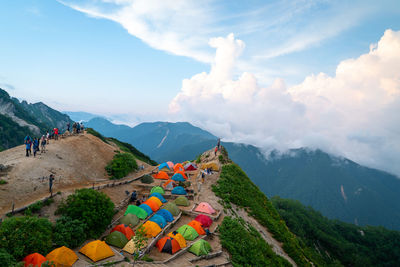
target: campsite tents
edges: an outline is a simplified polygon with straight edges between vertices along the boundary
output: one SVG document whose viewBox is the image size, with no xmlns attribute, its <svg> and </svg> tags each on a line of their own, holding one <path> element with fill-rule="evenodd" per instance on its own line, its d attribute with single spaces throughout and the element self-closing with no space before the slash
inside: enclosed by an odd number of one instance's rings
<svg viewBox="0 0 400 267">
<path fill-rule="evenodd" d="M 182 186 L 178 186 L 174 188 L 171 192 L 172 194 L 183 195 L 187 195 L 187 193 L 185 189 Z"/>
<path fill-rule="evenodd" d="M 46 255 L 46 259 L 53 262 L 55 266 L 56 267 L 69 267 L 73 265 L 78 259 L 78 257 L 75 253 L 75 252 L 68 248 L 64 246 L 57 248 L 52 251 L 48 254 Z"/>
<path fill-rule="evenodd" d="M 171 255 L 175 253 L 181 249 L 180 245 L 179 245 L 178 241 L 173 238 L 167 236 L 160 239 L 156 244 L 156 246 L 160 252 L 164 252 L 172 254 Z"/>
<path fill-rule="evenodd" d="M 158 168 L 160 172 L 161 171 L 170 171 L 171 169 L 168 165 L 167 163 L 163 163 L 161 164 L 160 164 Z"/>
<path fill-rule="evenodd" d="M 201 239 L 197 241 L 189 248 L 189 251 L 198 256 L 205 255 L 206 255 L 212 250 L 211 246 L 208 242 L 203 239 Z"/>
<path fill-rule="evenodd" d="M 191 241 L 193 240 L 199 236 L 196 230 L 192 227 L 188 225 L 182 225 L 184 226 L 179 227 L 177 231 L 179 233 L 187 240 Z"/>
<path fill-rule="evenodd" d="M 184 171 L 184 168 L 182 164 L 181 163 L 177 163 L 176 165 L 175 163 L 174 169 L 173 167 L 174 172 L 180 171 Z"/>
<path fill-rule="evenodd" d="M 95 262 L 102 260 L 106 258 L 114 256 L 114 252 L 112 250 L 104 241 L 96 240 L 86 244 L 86 245 L 79 250 L 79 252 L 83 254 Z"/>
<path fill-rule="evenodd" d="M 174 173 L 180 173 L 183 177 L 185 179 L 189 178 L 186 176 L 186 174 L 182 171 L 177 171 Z"/>
<path fill-rule="evenodd" d="M 128 240 L 124 234 L 118 231 L 114 231 L 107 236 L 105 240 L 107 244 L 120 248 L 123 248 L 126 244 L 128 241 Z"/>
<path fill-rule="evenodd" d="M 147 201 L 152 201 L 156 203 L 159 207 L 162 206 L 162 203 L 160 199 L 154 196 L 155 197 L 149 197 Z"/>
<path fill-rule="evenodd" d="M 160 207 L 157 202 L 150 200 L 148 200 L 142 203 L 144 204 L 141 205 L 146 205 L 150 207 L 152 211 L 153 212 L 158 211 Z"/>
<path fill-rule="evenodd" d="M 211 206 L 209 203 L 205 202 L 201 202 L 196 208 L 195 211 L 209 214 L 212 214 L 216 212 Z"/>
<path fill-rule="evenodd" d="M 180 210 L 176 205 L 176 204 L 172 202 L 168 202 L 167 204 L 163 206 L 163 209 L 165 209 L 169 211 L 173 216 L 177 216 L 180 212 Z"/>
<path fill-rule="evenodd" d="M 134 237 L 124 246 L 123 251 L 125 251 L 131 254 L 135 254 L 134 253 L 136 250 L 135 237 Z M 146 247 L 147 245 L 147 240 L 141 240 L 140 243 L 142 246 L 142 247 Z M 137 244 L 140 242 L 138 241 L 136 242 L 138 242 Z"/>
<path fill-rule="evenodd" d="M 152 214 L 153 212 L 152 208 L 148 205 L 144 203 L 138 206 L 143 209 L 148 215 L 148 216 Z"/>
<path fill-rule="evenodd" d="M 195 219 L 195 220 L 200 222 L 201 223 L 203 227 L 207 228 L 210 227 L 213 221 L 209 216 L 203 214 L 199 214 Z"/>
<path fill-rule="evenodd" d="M 169 162 L 166 162 L 170 169 L 172 170 L 174 167 L 174 163 L 171 161 L 167 161 Z"/>
<path fill-rule="evenodd" d="M 171 179 L 175 181 L 180 181 L 184 182 L 185 180 L 182 174 L 180 173 L 175 173 L 172 177 Z"/>
<path fill-rule="evenodd" d="M 130 214 L 130 213 L 135 215 L 139 218 L 141 219 L 145 219 L 148 215 L 148 213 L 142 208 L 135 205 L 129 205 L 124 215 Z"/>
<path fill-rule="evenodd" d="M 154 237 L 158 235 L 161 231 L 162 230 L 158 224 L 152 221 L 146 221 L 142 226 L 142 228 L 145 233 L 146 237 Z"/>
<path fill-rule="evenodd" d="M 194 228 L 199 235 L 204 235 L 206 234 L 200 222 L 195 220 L 193 220 L 186 225 L 188 225 Z"/>
<path fill-rule="evenodd" d="M 115 231 L 118 231 L 125 235 L 125 236 L 129 241 L 135 234 L 131 228 L 123 224 L 120 224 L 116 226 L 111 230 L 111 233 Z"/>
<path fill-rule="evenodd" d="M 180 196 L 178 197 L 174 200 L 174 203 L 179 206 L 184 206 L 186 207 L 190 205 L 190 203 L 188 199 L 184 196 Z"/>
<path fill-rule="evenodd" d="M 196 164 L 190 162 L 188 163 L 184 166 L 184 168 L 186 171 L 190 171 L 197 170 L 197 168 Z"/>
<path fill-rule="evenodd" d="M 149 198 L 153 197 L 157 197 L 162 203 L 166 203 L 167 202 L 163 196 L 161 196 L 163 195 L 157 192 L 155 192 L 151 194 L 150 193 Z"/>
<path fill-rule="evenodd" d="M 150 194 L 155 193 L 153 192 L 157 192 L 161 194 L 164 194 L 165 192 L 162 187 L 158 186 L 156 186 L 152 188 L 150 192 Z"/>
<path fill-rule="evenodd" d="M 213 171 L 219 171 L 219 167 L 217 163 L 213 162 L 207 162 L 209 163 L 204 163 L 201 165 L 201 169 L 205 169 L 209 168 Z"/>
<path fill-rule="evenodd" d="M 167 189 L 171 190 L 175 187 L 177 186 L 176 182 L 172 180 L 170 180 L 166 181 L 163 185 L 163 186 L 166 190 Z"/>
<path fill-rule="evenodd" d="M 160 209 L 156 214 L 156 215 L 160 215 L 160 216 L 164 217 L 164 219 L 168 222 L 172 222 L 174 220 L 173 216 L 170 211 L 169 211 L 165 209 Z"/>
<path fill-rule="evenodd" d="M 157 179 L 163 179 L 168 180 L 169 178 L 169 177 L 167 173 L 163 171 L 159 171 L 158 173 L 153 175 L 154 178 Z"/>
<path fill-rule="evenodd" d="M 42 264 L 43 263 L 47 261 L 47 259 L 42 255 L 38 253 L 33 253 L 28 255 L 23 259 L 24 263 L 25 266 L 40 267 Z"/>
<path fill-rule="evenodd" d="M 164 228 L 165 227 L 167 223 L 164 217 L 160 215 L 154 214 L 156 215 L 154 215 L 148 220 L 156 223 L 162 228 Z"/>
<path fill-rule="evenodd" d="M 124 215 L 120 221 L 121 224 L 124 224 L 133 228 L 135 226 L 139 223 L 139 219 L 135 214 L 129 213 L 125 215 Z"/>
<path fill-rule="evenodd" d="M 173 238 L 177 240 L 181 248 L 183 248 L 187 246 L 186 243 L 186 241 L 182 235 L 176 231 L 172 232 L 171 231 L 168 235 L 168 236 Z"/>
</svg>

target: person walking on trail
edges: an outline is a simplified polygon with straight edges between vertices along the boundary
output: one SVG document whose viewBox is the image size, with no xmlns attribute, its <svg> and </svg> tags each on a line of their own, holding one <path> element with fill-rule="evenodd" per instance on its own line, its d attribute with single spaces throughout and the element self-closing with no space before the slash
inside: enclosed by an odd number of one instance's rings
<svg viewBox="0 0 400 267">
<path fill-rule="evenodd" d="M 218 150 L 220 150 L 220 143 L 221 139 L 219 137 L 218 139 L 217 146 Z"/>
<path fill-rule="evenodd" d="M 215 152 L 214 150 L 215 153 L 215 157 L 217 155 L 218 147 L 217 145 L 215 148 Z"/>
<path fill-rule="evenodd" d="M 26 143 L 26 157 L 29 157 L 29 152 L 31 147 L 31 143 L 29 141 L 27 142 Z"/>
<path fill-rule="evenodd" d="M 68 122 L 67 125 L 67 130 L 69 133 L 70 129 L 70 122 Z"/>
<path fill-rule="evenodd" d="M 40 141 L 41 149 L 41 153 L 45 153 L 45 149 L 46 141 L 45 135 L 42 135 L 41 142 Z"/>
<path fill-rule="evenodd" d="M 35 138 L 33 142 L 33 149 L 34 157 L 36 157 L 37 150 L 38 152 L 39 150 L 39 142 L 37 138 Z"/>
<path fill-rule="evenodd" d="M 51 174 L 49 178 L 49 193 L 53 194 L 52 193 L 52 190 L 53 182 L 55 179 L 53 174 Z"/>
<path fill-rule="evenodd" d="M 49 141 L 50 135 L 48 130 L 46 133 L 46 144 L 49 144 Z"/>
<path fill-rule="evenodd" d="M 54 129 L 54 139 L 57 140 L 58 140 L 58 136 L 59 132 L 58 128 L 54 128 L 53 131 Z"/>
</svg>

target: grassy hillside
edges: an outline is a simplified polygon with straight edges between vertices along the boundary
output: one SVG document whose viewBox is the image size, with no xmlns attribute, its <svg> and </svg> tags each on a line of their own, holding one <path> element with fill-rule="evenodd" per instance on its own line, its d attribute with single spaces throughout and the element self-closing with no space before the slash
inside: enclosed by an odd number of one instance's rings
<svg viewBox="0 0 400 267">
<path fill-rule="evenodd" d="M 382 227 L 362 227 L 334 220 L 330 220 L 323 216 L 318 212 L 309 207 L 305 207 L 298 201 L 291 200 L 274 197 L 271 201 L 290 229 L 299 239 L 312 249 L 312 253 L 317 257 L 324 266 L 332 265 L 357 266 L 399 266 L 400 258 L 400 232 L 388 230 Z"/>
</svg>

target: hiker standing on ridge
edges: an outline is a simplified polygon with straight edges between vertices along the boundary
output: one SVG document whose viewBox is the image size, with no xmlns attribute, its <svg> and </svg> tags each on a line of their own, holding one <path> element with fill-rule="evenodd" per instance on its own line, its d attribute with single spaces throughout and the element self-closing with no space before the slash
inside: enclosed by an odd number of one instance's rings
<svg viewBox="0 0 400 267">
<path fill-rule="evenodd" d="M 46 141 L 45 135 L 42 135 L 41 142 L 40 141 L 41 149 L 41 153 L 45 153 L 45 149 Z"/>
<path fill-rule="evenodd" d="M 25 138 L 25 142 L 24 142 L 26 146 L 26 157 L 29 157 L 29 153 L 31 146 L 30 140 L 30 136 L 28 134 Z"/>
<path fill-rule="evenodd" d="M 50 192 L 52 196 L 52 190 L 53 182 L 55 179 L 53 174 L 51 174 L 49 178 L 49 194 Z"/>
<path fill-rule="evenodd" d="M 58 128 L 54 128 L 54 139 L 57 140 L 58 140 L 58 136 L 59 132 Z"/>
<path fill-rule="evenodd" d="M 220 150 L 220 143 L 221 139 L 219 137 L 218 139 L 217 146 L 218 150 Z"/>
<path fill-rule="evenodd" d="M 77 130 L 77 134 L 81 133 L 80 132 L 80 123 L 78 122 L 76 126 Z"/>
<path fill-rule="evenodd" d="M 68 122 L 67 125 L 67 130 L 69 133 L 70 129 L 70 122 Z"/>
<path fill-rule="evenodd" d="M 74 122 L 72 127 L 73 129 L 73 134 L 77 133 L 76 132 L 76 126 L 77 128 L 76 122 Z"/>
<path fill-rule="evenodd" d="M 39 150 L 39 142 L 37 138 L 35 138 L 33 142 L 33 149 L 34 157 L 36 157 L 37 150 L 38 152 Z"/>
<path fill-rule="evenodd" d="M 49 141 L 50 135 L 48 130 L 46 133 L 46 144 L 49 144 Z"/>
</svg>

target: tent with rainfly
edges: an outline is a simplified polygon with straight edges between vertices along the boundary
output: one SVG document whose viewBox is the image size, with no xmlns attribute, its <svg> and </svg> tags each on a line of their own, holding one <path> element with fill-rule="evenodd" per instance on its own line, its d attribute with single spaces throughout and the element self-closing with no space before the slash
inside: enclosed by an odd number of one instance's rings
<svg viewBox="0 0 400 267">
<path fill-rule="evenodd" d="M 202 214 L 198 214 L 200 215 L 196 216 L 195 220 L 200 222 L 201 223 L 203 227 L 207 228 L 210 227 L 213 221 L 209 216 Z"/>
<path fill-rule="evenodd" d="M 190 162 L 188 163 L 184 166 L 184 169 L 187 171 L 192 171 L 197 170 L 197 168 L 196 164 Z"/>
<path fill-rule="evenodd" d="M 163 218 L 167 221 L 165 222 L 172 222 L 174 220 L 173 216 L 170 211 L 169 211 L 165 209 L 161 209 L 155 214 L 157 215 L 161 215 L 159 216 L 165 217 Z"/>
<path fill-rule="evenodd" d="M 151 175 L 156 179 L 163 179 L 168 180 L 169 178 L 168 174 L 167 173 L 163 171 L 159 171 L 158 173 Z"/>
<path fill-rule="evenodd" d="M 188 178 L 184 172 L 185 171 L 179 171 L 179 170 L 174 173 L 178 173 L 182 175 L 185 180 L 188 179 Z"/>
<path fill-rule="evenodd" d="M 149 196 L 149 198 L 153 197 L 157 197 L 162 203 L 166 203 L 167 202 L 166 199 L 162 196 L 163 195 L 157 192 L 153 192 L 155 193 L 151 193 Z"/>
<path fill-rule="evenodd" d="M 206 255 L 212 250 L 211 246 L 208 242 L 203 239 L 201 239 L 192 244 L 192 245 L 189 249 L 189 251 L 198 256 L 205 255 Z"/>
<path fill-rule="evenodd" d="M 78 259 L 78 257 L 75 253 L 75 252 L 68 248 L 64 246 L 57 248 L 52 251 L 48 254 L 46 255 L 46 259 L 53 262 L 55 266 L 56 267 L 69 267 L 73 265 Z"/>
<path fill-rule="evenodd" d="M 184 196 L 181 196 L 177 197 L 174 201 L 175 204 L 179 206 L 183 206 L 188 207 L 190 204 L 189 200 Z"/>
<path fill-rule="evenodd" d="M 23 259 L 23 261 L 25 266 L 40 267 L 42 264 L 43 263 L 47 261 L 47 259 L 42 255 L 38 253 L 33 253 L 28 255 Z"/>
<path fill-rule="evenodd" d="M 182 164 L 181 163 L 177 163 L 173 168 L 174 172 L 179 171 L 184 171 L 184 168 Z"/>
<path fill-rule="evenodd" d="M 149 217 L 152 213 L 153 215 L 153 211 L 152 208 L 148 205 L 144 203 L 143 203 L 140 205 L 138 206 L 143 209 L 148 215 Z"/>
<path fill-rule="evenodd" d="M 171 254 L 171 255 L 174 254 L 181 249 L 180 245 L 179 245 L 178 241 L 173 238 L 167 236 L 162 238 L 156 243 L 156 246 L 160 252 L 165 252 Z"/>
<path fill-rule="evenodd" d="M 136 250 L 136 246 L 139 245 L 141 245 L 142 248 L 147 246 L 147 240 L 142 240 L 134 242 L 136 241 L 135 237 L 134 237 L 124 246 L 123 251 L 125 251 L 131 254 L 134 254 Z"/>
<path fill-rule="evenodd" d="M 154 214 L 156 215 L 154 215 L 148 220 L 156 223 L 162 228 L 164 228 L 165 227 L 167 223 L 164 217 L 160 215 Z"/>
<path fill-rule="evenodd" d="M 176 173 L 170 178 L 173 180 L 178 182 L 180 181 L 184 182 L 185 180 L 185 179 L 182 175 L 181 173 Z"/>
<path fill-rule="evenodd" d="M 176 231 L 172 231 L 174 232 L 170 232 L 167 236 L 171 237 L 177 240 L 181 248 L 183 248 L 187 246 L 186 244 L 186 240 L 185 239 L 181 234 Z"/>
<path fill-rule="evenodd" d="M 180 227 L 179 227 L 177 231 L 179 233 L 187 240 L 191 241 L 197 238 L 199 235 L 196 230 L 192 227 L 188 225 L 184 225 Z"/>
<path fill-rule="evenodd" d="M 150 200 L 146 200 L 142 205 L 146 205 L 150 207 L 152 211 L 153 212 L 158 211 L 160 207 L 155 201 Z"/>
<path fill-rule="evenodd" d="M 111 230 L 111 233 L 115 231 L 118 231 L 125 235 L 125 238 L 126 236 L 127 240 L 130 240 L 135 234 L 131 228 L 123 224 L 120 224 L 116 226 Z"/>
<path fill-rule="evenodd" d="M 183 195 L 187 195 L 187 193 L 185 189 L 182 186 L 178 186 L 174 188 L 171 192 L 172 194 Z"/>
<path fill-rule="evenodd" d="M 176 182 L 170 179 L 171 180 L 166 181 L 162 186 L 166 189 L 171 190 L 175 187 L 177 186 Z"/>
<path fill-rule="evenodd" d="M 194 228 L 199 235 L 204 235 L 206 234 L 200 222 L 195 220 L 193 220 L 186 225 L 188 225 Z"/>
<path fill-rule="evenodd" d="M 95 262 L 102 260 L 106 258 L 114 256 L 114 252 L 112 250 L 104 241 L 96 240 L 88 243 L 79 250 L 79 252 L 83 254 Z"/>
<path fill-rule="evenodd" d="M 216 212 L 209 203 L 205 202 L 201 202 L 196 208 L 195 211 L 204 213 L 211 214 L 216 213 Z"/>
<path fill-rule="evenodd" d="M 160 164 L 158 168 L 160 172 L 161 171 L 170 171 L 171 169 L 168 165 L 167 163 L 163 163 L 161 164 Z"/>
<path fill-rule="evenodd" d="M 128 213 L 121 218 L 120 223 L 128 226 L 133 228 L 135 226 L 139 223 L 139 219 L 135 214 L 129 213 Z"/>
<path fill-rule="evenodd" d="M 146 221 L 141 227 L 141 229 L 145 232 L 145 236 L 148 237 L 148 238 L 157 236 L 162 230 L 160 226 L 156 223 L 151 221 Z"/>
<path fill-rule="evenodd" d="M 171 161 L 167 161 L 169 162 L 166 162 L 170 169 L 172 170 L 174 167 L 174 163 Z"/>
<path fill-rule="evenodd" d="M 135 205 L 129 205 L 124 215 L 126 215 L 130 213 L 135 215 L 139 218 L 141 219 L 145 219 L 148 215 L 148 213 L 142 208 Z"/>
<path fill-rule="evenodd" d="M 172 202 L 169 202 L 163 206 L 163 209 L 165 209 L 169 211 L 173 216 L 175 216 L 179 215 L 180 211 L 180 210 L 176 205 L 176 204 Z"/>
<path fill-rule="evenodd" d="M 148 201 L 152 201 L 156 203 L 159 207 L 163 205 L 161 200 L 158 198 L 154 196 L 149 196 Z"/>
<path fill-rule="evenodd" d="M 156 186 L 152 188 L 150 192 L 150 194 L 157 192 L 161 194 L 165 194 L 165 192 L 162 187 L 158 186 Z"/>
<path fill-rule="evenodd" d="M 128 240 L 124 234 L 118 231 L 115 231 L 111 233 L 106 237 L 105 242 L 110 245 L 120 248 L 123 248 L 126 244 L 128 241 Z"/>
</svg>

